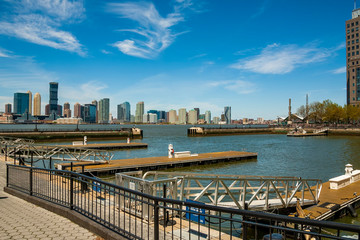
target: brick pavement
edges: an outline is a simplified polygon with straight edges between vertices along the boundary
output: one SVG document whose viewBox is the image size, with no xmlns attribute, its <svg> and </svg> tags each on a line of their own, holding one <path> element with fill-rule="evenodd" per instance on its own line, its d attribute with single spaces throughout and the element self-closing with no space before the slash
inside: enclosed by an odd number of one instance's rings
<svg viewBox="0 0 360 240">
<path fill-rule="evenodd" d="M 6 184 L 6 164 L 1 156 L 0 158 L 0 234 L 0 240 L 7 239 L 68 239 L 66 240 L 75 239 L 101 239 L 94 234 L 65 218 L 18 198 L 4 192 L 3 189 Z"/>
</svg>

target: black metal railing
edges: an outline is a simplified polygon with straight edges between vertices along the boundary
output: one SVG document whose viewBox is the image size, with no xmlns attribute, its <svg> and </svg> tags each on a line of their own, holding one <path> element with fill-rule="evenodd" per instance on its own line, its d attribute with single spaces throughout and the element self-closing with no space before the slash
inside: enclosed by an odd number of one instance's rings
<svg viewBox="0 0 360 240">
<path fill-rule="evenodd" d="M 195 202 L 174 200 L 156 197 L 140 192 L 125 188 L 91 177 L 69 171 L 36 168 L 7 164 L 7 187 L 68 208 L 83 215 L 117 233 L 121 236 L 132 239 L 262 239 L 360 239 L 360 226 L 323 221 L 312 220 L 267 213 L 219 207 Z"/>
</svg>

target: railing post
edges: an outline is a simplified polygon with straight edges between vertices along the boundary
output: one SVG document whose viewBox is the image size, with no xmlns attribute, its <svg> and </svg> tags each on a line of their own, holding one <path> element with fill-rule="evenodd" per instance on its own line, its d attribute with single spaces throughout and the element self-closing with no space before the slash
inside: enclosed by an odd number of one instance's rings
<svg viewBox="0 0 360 240">
<path fill-rule="evenodd" d="M 10 186 L 9 185 L 9 166 L 10 165 L 6 164 L 6 187 Z"/>
<path fill-rule="evenodd" d="M 157 200 L 155 200 L 154 203 L 154 240 L 158 240 L 159 238 L 159 204 Z"/>
<path fill-rule="evenodd" d="M 52 166 L 52 157 L 50 157 L 49 162 L 49 168 L 50 172 L 49 170 L 50 176 L 50 181 L 52 181 L 52 170 L 51 172 Z"/>
<path fill-rule="evenodd" d="M 30 179 L 28 180 L 30 180 L 29 183 L 30 187 L 29 185 L 29 193 L 31 197 L 33 194 L 33 170 L 32 166 L 31 166 L 29 174 Z"/>
<path fill-rule="evenodd" d="M 244 214 L 243 217 L 243 221 L 242 225 L 243 229 L 243 234 L 242 238 L 245 240 L 247 240 L 247 231 L 248 233 L 247 229 L 247 225 L 244 221 L 248 220 L 247 219 L 247 218 Z M 244 208 L 246 210 L 248 210 L 248 205 L 249 204 L 245 203 Z"/>
<path fill-rule="evenodd" d="M 70 210 L 73 210 L 73 180 L 72 173 L 70 173 Z"/>
<path fill-rule="evenodd" d="M 5 145 L 5 163 L 7 160 L 7 145 Z"/>
</svg>

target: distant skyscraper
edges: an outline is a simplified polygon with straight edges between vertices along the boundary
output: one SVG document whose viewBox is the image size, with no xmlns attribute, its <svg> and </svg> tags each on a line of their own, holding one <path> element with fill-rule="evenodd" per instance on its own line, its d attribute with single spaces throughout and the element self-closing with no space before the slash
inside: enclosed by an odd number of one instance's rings
<svg viewBox="0 0 360 240">
<path fill-rule="evenodd" d="M 62 106 L 61 105 L 57 105 L 57 109 L 56 113 L 58 116 L 62 116 Z"/>
<path fill-rule="evenodd" d="M 130 122 L 130 104 L 129 102 L 125 102 L 123 103 L 118 105 L 117 110 L 117 119 L 122 122 Z"/>
<path fill-rule="evenodd" d="M 50 114 L 50 104 L 46 104 L 45 109 L 45 115 L 49 116 Z"/>
<path fill-rule="evenodd" d="M 109 98 L 103 98 L 105 99 L 101 99 L 98 104 L 98 122 L 101 123 L 109 123 L 109 116 L 110 106 L 110 102 Z"/>
<path fill-rule="evenodd" d="M 5 104 L 5 114 L 11 114 L 12 112 L 12 106 L 9 102 L 8 104 Z"/>
<path fill-rule="evenodd" d="M 71 116 L 71 112 L 70 105 L 67 101 L 65 104 L 64 102 L 64 117 L 66 118 L 70 118 Z"/>
<path fill-rule="evenodd" d="M 187 123 L 186 108 L 181 108 L 178 110 L 179 114 L 179 124 L 185 124 Z"/>
<path fill-rule="evenodd" d="M 360 38 L 359 34 L 360 12 L 360 8 L 352 10 L 352 19 L 346 21 L 346 62 L 347 84 L 347 104 L 351 104 L 351 105 L 359 107 L 360 103 L 360 53 L 359 44 Z"/>
<path fill-rule="evenodd" d="M 58 83 L 56 82 L 50 82 L 49 85 L 49 96 L 50 114 L 54 112 L 56 113 L 58 110 Z"/>
<path fill-rule="evenodd" d="M 193 109 L 194 110 L 190 110 L 188 113 L 188 123 L 191 124 L 197 124 L 197 118 L 198 120 L 197 115 L 197 111 Z"/>
<path fill-rule="evenodd" d="M 96 105 L 90 104 L 85 104 L 84 107 L 84 122 L 89 123 L 96 123 Z"/>
<path fill-rule="evenodd" d="M 41 95 L 39 93 L 35 93 L 33 103 L 33 114 L 34 116 L 38 116 L 41 115 Z"/>
<path fill-rule="evenodd" d="M 211 112 L 210 111 L 206 111 L 205 114 L 205 122 L 208 124 L 212 123 L 211 122 Z"/>
<path fill-rule="evenodd" d="M 170 110 L 169 112 L 169 116 L 168 121 L 169 123 L 174 124 L 176 123 L 177 115 L 176 110 Z"/>
<path fill-rule="evenodd" d="M 213 123 L 216 124 L 218 124 L 220 120 L 220 118 L 218 117 L 214 117 L 213 119 Z"/>
<path fill-rule="evenodd" d="M 137 123 L 141 123 L 143 119 L 144 111 L 144 102 L 138 102 L 136 106 L 135 117 L 135 122 Z"/>
<path fill-rule="evenodd" d="M 74 106 L 74 117 L 77 118 L 82 118 L 81 114 L 82 116 L 81 109 L 81 105 L 79 103 L 75 103 Z"/>
<path fill-rule="evenodd" d="M 29 105 L 28 110 L 29 114 L 32 114 L 32 93 L 30 90 L 26 92 L 29 94 Z"/>
<path fill-rule="evenodd" d="M 98 104 L 97 100 L 93 100 L 92 103 L 92 104 L 96 106 L 96 123 L 98 123 Z"/>
<path fill-rule="evenodd" d="M 225 108 L 224 106 L 224 115 L 226 124 L 231 124 L 231 108 L 230 106 L 226 106 Z"/>
<path fill-rule="evenodd" d="M 200 109 L 198 108 L 194 108 L 194 109 L 197 113 L 197 121 L 199 119 Z"/>
<path fill-rule="evenodd" d="M 27 93 L 15 93 L 14 96 L 14 114 L 22 114 L 29 111 L 29 94 Z"/>
</svg>

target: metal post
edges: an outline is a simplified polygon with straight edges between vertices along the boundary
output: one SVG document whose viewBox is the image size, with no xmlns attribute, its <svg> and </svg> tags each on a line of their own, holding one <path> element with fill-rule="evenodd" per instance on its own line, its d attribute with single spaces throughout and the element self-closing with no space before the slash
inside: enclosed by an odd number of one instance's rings
<svg viewBox="0 0 360 240">
<path fill-rule="evenodd" d="M 33 194 L 33 169 L 31 166 L 29 174 L 30 179 L 28 180 L 30 180 L 29 183 L 30 187 L 29 185 L 29 193 L 31 197 Z M 31 164 L 32 166 L 32 161 Z"/>
<path fill-rule="evenodd" d="M 247 225 L 244 221 L 248 220 L 247 219 L 247 218 L 244 214 L 243 216 L 243 225 L 242 223 L 243 227 L 243 234 L 242 238 L 244 239 L 248 239 L 247 236 L 247 231 L 248 233 L 247 229 Z M 249 204 L 245 203 L 244 208 L 246 210 L 248 210 L 248 205 Z"/>
<path fill-rule="evenodd" d="M 5 145 L 5 161 L 7 161 L 7 145 Z"/>
<path fill-rule="evenodd" d="M 70 169 L 72 173 L 73 170 L 73 162 L 70 163 L 71 168 Z"/>
<path fill-rule="evenodd" d="M 157 240 L 159 239 L 159 207 L 158 202 L 156 199 L 154 202 L 154 239 Z"/>
<path fill-rule="evenodd" d="M 71 172 L 70 175 L 70 210 L 73 210 L 73 177 Z"/>
<path fill-rule="evenodd" d="M 7 163 L 6 168 L 6 187 L 10 186 L 9 185 L 9 166 Z"/>
<path fill-rule="evenodd" d="M 33 166 L 33 152 L 31 152 L 31 169 Z"/>
<path fill-rule="evenodd" d="M 50 157 L 49 160 L 49 168 L 50 172 L 49 170 L 50 176 L 50 181 L 52 181 L 52 170 L 51 172 L 52 166 L 52 157 Z"/>
</svg>

